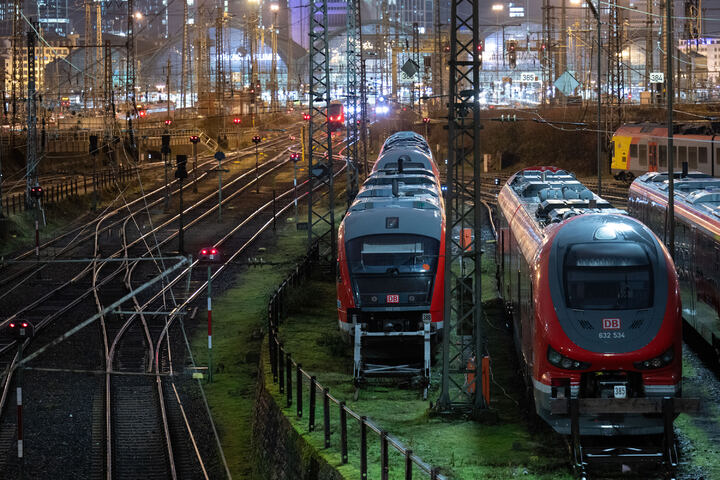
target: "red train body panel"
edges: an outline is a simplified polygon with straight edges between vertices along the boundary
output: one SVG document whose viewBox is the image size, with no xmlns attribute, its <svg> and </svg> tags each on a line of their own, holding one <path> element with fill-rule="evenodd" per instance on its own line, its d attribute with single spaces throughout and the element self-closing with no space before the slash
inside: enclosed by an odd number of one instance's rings
<svg viewBox="0 0 720 480">
<path fill-rule="evenodd" d="M 550 399 L 566 397 L 658 397 L 679 395 L 681 386 L 681 305 L 676 274 L 668 252 L 649 229 L 593 194 L 571 176 L 555 169 L 543 172 L 535 168 L 521 172 L 510 178 L 497 197 L 500 222 L 497 242 L 501 292 L 512 314 L 516 347 L 528 381 L 532 386 L 537 413 L 559 433 L 570 434 L 569 416 L 550 413 Z M 649 434 L 662 432 L 662 419 L 644 415 L 583 415 L 580 420 L 581 435 Z"/>
</svg>

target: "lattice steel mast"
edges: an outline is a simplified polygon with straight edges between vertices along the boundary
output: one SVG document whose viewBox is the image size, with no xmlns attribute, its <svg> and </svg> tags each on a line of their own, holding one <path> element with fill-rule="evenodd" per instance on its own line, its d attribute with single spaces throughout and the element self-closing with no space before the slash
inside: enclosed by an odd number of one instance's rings
<svg viewBox="0 0 720 480">
<path fill-rule="evenodd" d="M 359 116 L 358 107 L 358 60 L 362 63 L 362 52 L 361 25 L 359 21 L 361 0 L 349 0 L 347 4 L 347 40 L 346 47 L 347 65 L 346 76 L 347 110 L 346 114 L 347 148 L 347 204 L 349 208 L 358 191 L 359 150 L 358 123 Z"/>
<path fill-rule="evenodd" d="M 127 0 L 127 17 L 126 60 L 126 80 L 125 84 L 126 92 L 126 111 L 128 139 L 127 139 L 131 157 L 135 161 L 137 161 L 137 151 L 132 124 L 132 116 L 137 113 L 137 105 L 135 95 L 136 74 L 135 55 L 134 28 L 134 0 Z"/>
<path fill-rule="evenodd" d="M 321 262 L 327 262 L 333 269 L 336 259 L 334 200 L 334 190 L 332 144 L 327 113 L 330 102 L 330 62 L 328 42 L 328 12 L 326 0 L 310 0 L 309 31 L 310 40 L 309 63 L 309 107 L 310 117 L 308 133 L 308 167 L 310 190 L 308 197 L 308 240 L 309 246 L 318 241 Z"/>
<path fill-rule="evenodd" d="M 27 131 L 26 164 L 26 201 L 28 208 L 32 208 L 35 201 L 30 195 L 31 187 L 38 185 L 37 165 L 37 161 L 36 98 L 36 54 L 35 50 L 36 42 L 36 32 L 40 28 L 39 23 L 32 21 L 30 27 L 27 32 L 27 77 L 28 81 L 27 94 Z"/>
<path fill-rule="evenodd" d="M 481 40 L 479 33 L 479 0 L 451 0 L 450 59 L 448 137 L 449 151 L 447 169 L 446 223 L 445 244 L 445 298 L 442 373 L 442 390 L 437 406 L 439 412 L 466 411 L 476 412 L 486 407 L 481 386 L 479 371 L 471 371 L 467 364 L 474 362 L 478 370 L 485 350 L 481 321 L 483 317 L 481 298 L 481 216 L 480 179 L 481 161 L 479 136 L 480 128 L 479 96 L 480 86 L 480 54 L 477 46 Z M 462 244 L 464 229 L 472 229 L 474 235 L 470 246 Z M 466 373 L 475 373 L 475 385 L 464 385 Z"/>
</svg>

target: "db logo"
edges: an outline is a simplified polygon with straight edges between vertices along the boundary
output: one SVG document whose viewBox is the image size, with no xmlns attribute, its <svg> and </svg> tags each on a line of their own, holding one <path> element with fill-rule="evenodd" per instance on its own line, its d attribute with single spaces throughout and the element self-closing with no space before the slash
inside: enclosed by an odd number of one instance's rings
<svg viewBox="0 0 720 480">
<path fill-rule="evenodd" d="M 399 303 L 399 295 L 395 294 L 391 294 L 393 295 L 387 295 L 386 298 L 386 303 Z"/>
<path fill-rule="evenodd" d="M 621 327 L 621 322 L 619 318 L 606 318 L 602 319 L 602 326 L 604 330 L 619 330 Z"/>
</svg>

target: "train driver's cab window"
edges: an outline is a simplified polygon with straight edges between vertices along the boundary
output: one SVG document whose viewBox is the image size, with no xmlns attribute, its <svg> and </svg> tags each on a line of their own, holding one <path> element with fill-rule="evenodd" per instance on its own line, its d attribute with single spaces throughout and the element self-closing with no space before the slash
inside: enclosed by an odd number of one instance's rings
<svg viewBox="0 0 720 480">
<path fill-rule="evenodd" d="M 428 237 L 413 235 L 373 235 L 350 240 L 347 245 L 348 259 L 351 273 L 356 274 L 384 274 L 391 273 L 396 274 L 410 273 L 431 274 L 435 272 L 437 262 L 439 245 L 438 241 Z"/>
<path fill-rule="evenodd" d="M 564 282 L 566 304 L 569 308 L 583 310 L 622 310 L 651 308 L 653 298 L 653 277 L 649 259 L 642 246 L 634 243 L 611 243 L 576 244 L 569 249 L 565 257 Z"/>
</svg>

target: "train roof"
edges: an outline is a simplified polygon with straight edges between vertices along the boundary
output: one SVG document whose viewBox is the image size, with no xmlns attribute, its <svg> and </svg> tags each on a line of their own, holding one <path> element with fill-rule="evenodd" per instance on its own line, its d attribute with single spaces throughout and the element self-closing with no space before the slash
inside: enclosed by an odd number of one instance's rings
<svg viewBox="0 0 720 480">
<path fill-rule="evenodd" d="M 507 185 L 518 200 L 520 204 L 540 227 L 553 223 L 556 223 L 579 214 L 599 212 L 624 214 L 625 212 L 614 207 L 607 201 L 596 195 L 575 178 L 573 174 L 561 169 L 543 167 L 543 169 L 530 168 L 519 172 L 510 178 Z"/>
<path fill-rule="evenodd" d="M 703 214 L 711 218 L 716 222 L 720 221 L 720 179 L 698 172 L 690 172 L 686 177 L 679 177 L 674 181 L 675 205 L 680 207 L 677 213 L 689 217 L 687 213 L 691 212 Z M 640 176 L 632 183 L 631 190 L 642 187 L 660 196 L 663 201 L 667 201 L 669 186 L 666 173 L 661 176 L 654 173 L 649 173 Z"/>
<path fill-rule="evenodd" d="M 418 197 L 424 195 L 429 195 L 438 199 L 439 195 L 437 190 L 434 186 L 424 185 L 407 185 L 398 183 L 398 195 L 408 197 Z M 356 196 L 360 198 L 379 197 L 391 197 L 393 194 L 391 185 L 370 185 L 362 188 Z"/>
<path fill-rule="evenodd" d="M 386 139 L 380 151 L 380 156 L 391 151 L 399 149 L 416 149 L 425 153 L 431 155 L 430 147 L 424 137 L 414 132 L 408 131 L 401 131 L 392 135 Z"/>
<path fill-rule="evenodd" d="M 430 154 L 417 149 L 411 149 L 403 148 L 381 153 L 373 166 L 373 171 L 391 169 L 396 171 L 399 167 L 400 159 L 402 158 L 403 169 L 423 169 L 437 172 L 437 168 Z"/>
<path fill-rule="evenodd" d="M 370 177 L 364 182 L 363 186 L 382 185 L 392 185 L 396 179 L 399 185 L 411 185 L 415 186 L 420 185 L 437 185 L 437 180 L 433 177 L 429 177 L 425 175 L 411 174 L 395 174 L 397 175 L 379 176 L 375 175 Z"/>
<path fill-rule="evenodd" d="M 703 121 L 675 123 L 673 125 L 673 133 L 681 135 L 715 135 L 720 134 L 720 122 L 704 120 Z M 633 123 L 623 124 L 615 133 L 615 135 L 621 135 L 631 133 L 636 135 L 638 134 L 659 135 L 663 136 L 667 135 L 667 125 L 663 123 L 647 122 Z"/>
<path fill-rule="evenodd" d="M 357 198 L 343 220 L 344 232 L 343 236 L 346 241 L 363 236 L 383 234 L 402 234 L 427 236 L 437 240 L 441 239 L 444 212 L 440 205 L 439 199 L 427 195 L 419 199 L 410 197 Z"/>
</svg>

